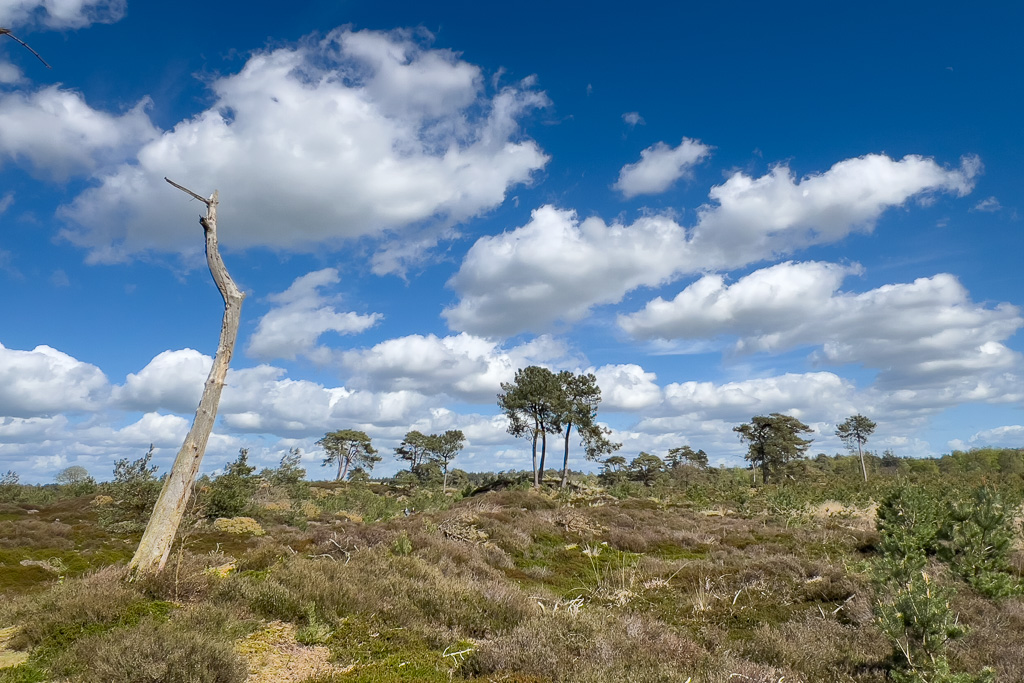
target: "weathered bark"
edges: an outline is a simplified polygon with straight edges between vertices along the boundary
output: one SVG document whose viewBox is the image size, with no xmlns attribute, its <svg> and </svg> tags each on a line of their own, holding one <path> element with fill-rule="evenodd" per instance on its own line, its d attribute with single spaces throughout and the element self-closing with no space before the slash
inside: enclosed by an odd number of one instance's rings
<svg viewBox="0 0 1024 683">
<path fill-rule="evenodd" d="M 862 469 L 863 477 L 865 482 L 867 482 L 868 478 L 866 469 L 866 465 L 862 449 L 861 443 L 858 439 L 857 443 L 858 447 L 858 452 Z"/>
<path fill-rule="evenodd" d="M 218 194 L 216 190 L 208 200 L 166 178 L 167 182 L 206 204 L 207 213 L 200 221 L 205 233 L 208 266 L 225 303 L 218 348 L 191 428 L 186 437 L 165 482 L 137 550 L 129 565 L 129 572 L 132 577 L 161 571 L 165 564 L 194 485 L 217 414 L 219 402 L 238 333 L 241 307 L 244 296 L 230 277 L 219 253 L 216 225 Z"/>
</svg>

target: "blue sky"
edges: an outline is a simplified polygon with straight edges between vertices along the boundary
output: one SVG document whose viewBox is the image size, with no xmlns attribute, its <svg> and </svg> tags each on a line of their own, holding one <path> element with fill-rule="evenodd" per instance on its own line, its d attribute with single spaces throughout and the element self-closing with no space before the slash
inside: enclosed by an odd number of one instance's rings
<svg viewBox="0 0 1024 683">
<path fill-rule="evenodd" d="M 220 190 L 220 241 L 229 270 L 246 293 L 239 343 L 204 470 L 215 471 L 245 446 L 259 465 L 273 465 L 288 447 L 303 448 L 311 475 L 325 477 L 314 442 L 328 430 L 363 428 L 386 455 L 379 472 L 395 471 L 390 454 L 407 430 L 463 429 L 469 442 L 457 465 L 478 471 L 528 467 L 528 442 L 509 438 L 493 401 L 501 383 L 526 364 L 597 373 L 604 397 L 600 414 L 630 457 L 689 443 L 723 464 L 738 464 L 744 451 L 731 427 L 760 413 L 790 412 L 817 429 L 812 452 L 840 452 L 834 425 L 858 411 L 879 423 L 869 447 L 915 458 L 965 447 L 1024 444 L 1021 255 L 1022 61 L 1015 32 L 1024 11 L 1002 2 L 979 8 L 930 3 L 811 5 L 636 3 L 632 5 L 303 2 L 283 12 L 277 4 L 180 2 L 168 7 L 112 0 L 0 0 L 0 22 L 46 57 L 51 71 L 9 38 L 0 44 L 0 468 L 42 483 L 72 463 L 106 479 L 116 458 L 141 456 L 152 442 L 165 469 L 187 430 L 216 344 L 222 305 L 202 258 L 201 205 L 162 182 L 165 175 L 205 195 Z"/>
</svg>

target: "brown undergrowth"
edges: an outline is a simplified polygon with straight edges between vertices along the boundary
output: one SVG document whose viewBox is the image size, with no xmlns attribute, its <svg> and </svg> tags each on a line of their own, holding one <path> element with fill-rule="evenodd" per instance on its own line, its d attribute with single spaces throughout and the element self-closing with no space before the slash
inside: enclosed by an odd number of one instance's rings
<svg viewBox="0 0 1024 683">
<path fill-rule="evenodd" d="M 0 628 L 15 627 L 7 646 L 21 661 L 0 671 L 2 681 L 88 680 L 148 680 L 259 681 L 585 681 L 797 682 L 884 682 L 891 652 L 871 612 L 877 598 L 867 570 L 878 540 L 869 508 L 811 506 L 797 514 L 739 513 L 727 505 L 707 510 L 656 499 L 561 499 L 553 494 L 506 490 L 476 496 L 445 507 L 372 523 L 328 497 L 305 528 L 267 525 L 265 537 L 225 535 L 209 524 L 190 529 L 160 576 L 127 585 L 117 565 L 101 570 L 85 567 L 61 577 L 46 575 L 26 589 L 8 588 L 8 602 L 0 607 Z M 1018 595 L 996 602 L 961 589 L 953 606 L 971 632 L 950 651 L 950 662 L 965 671 L 992 665 L 1002 681 L 1024 680 L 1024 660 L 1017 640 L 1024 631 L 1024 602 Z M 27 553 L 66 553 L 65 540 L 80 538 L 74 523 L 40 515 L 12 514 Z M 96 534 L 92 547 L 130 545 L 131 539 Z M 187 672 L 177 679 L 160 667 L 169 662 Z"/>
</svg>

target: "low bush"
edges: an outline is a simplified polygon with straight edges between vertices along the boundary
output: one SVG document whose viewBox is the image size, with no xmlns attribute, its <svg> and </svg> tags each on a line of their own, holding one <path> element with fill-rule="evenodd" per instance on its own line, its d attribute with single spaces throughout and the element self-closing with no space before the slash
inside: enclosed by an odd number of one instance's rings
<svg viewBox="0 0 1024 683">
<path fill-rule="evenodd" d="M 231 643 L 212 637 L 210 633 L 198 633 L 173 624 L 147 619 L 133 627 L 120 629 L 82 638 L 57 660 L 53 670 L 59 674 L 72 676 L 76 683 L 155 683 L 244 683 L 248 673 L 244 663 L 235 652 Z"/>
<path fill-rule="evenodd" d="M 4 620 L 22 625 L 19 633 L 12 641 L 12 646 L 21 649 L 38 646 L 52 652 L 63 651 L 79 638 L 115 627 L 135 623 L 148 614 L 158 613 L 167 614 L 170 605 L 147 600 L 123 581 L 123 569 L 112 567 L 82 578 L 57 585 L 42 594 L 25 597 L 4 608 Z"/>
<path fill-rule="evenodd" d="M 1010 574 L 1010 550 L 1014 538 L 1013 513 L 1003 503 L 1000 496 L 991 487 L 984 487 L 977 490 L 971 500 L 955 503 L 949 508 L 948 517 L 940 532 L 939 536 L 945 543 L 941 549 L 941 555 L 950 565 L 956 574 L 981 593 L 989 597 L 1004 597 L 1020 590 L 1019 582 Z"/>
</svg>

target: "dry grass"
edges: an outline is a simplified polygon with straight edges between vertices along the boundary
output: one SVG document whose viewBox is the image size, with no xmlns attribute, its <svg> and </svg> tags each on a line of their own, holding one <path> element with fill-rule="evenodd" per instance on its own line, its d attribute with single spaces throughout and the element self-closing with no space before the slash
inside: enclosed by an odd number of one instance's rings
<svg viewBox="0 0 1024 683">
<path fill-rule="evenodd" d="M 75 546 L 72 526 L 58 521 L 52 522 L 29 518 L 30 519 L 0 521 L 0 548 L 14 548 L 25 549 L 42 548 L 60 550 L 66 550 Z"/>
<path fill-rule="evenodd" d="M 213 523 L 214 528 L 218 531 L 231 534 L 244 535 L 262 536 L 266 533 L 262 526 L 254 519 L 250 517 L 236 517 L 232 518 L 217 518 Z"/>
<path fill-rule="evenodd" d="M 35 649 L 31 663 L 78 672 L 90 658 L 129 656 L 119 642 L 132 642 L 153 668 L 160 657 L 201 659 L 228 678 L 238 673 L 232 656 L 248 662 L 249 680 L 370 681 L 668 682 L 714 683 L 820 681 L 872 683 L 884 680 L 889 647 L 873 623 L 874 591 L 866 569 L 878 538 L 870 523 L 870 510 L 825 502 L 790 518 L 775 512 L 738 514 L 725 505 L 716 516 L 656 500 L 596 501 L 584 496 L 574 508 L 571 497 L 509 490 L 483 494 L 443 510 L 428 510 L 379 522 L 364 522 L 358 513 L 336 514 L 334 497 L 317 498 L 325 512 L 303 529 L 270 525 L 264 538 L 231 536 L 207 526 L 193 530 L 183 551 L 176 548 L 163 575 L 126 586 L 116 568 L 55 584 L 53 575 L 40 579 L 48 589 L 0 606 L 0 626 L 23 625 L 12 646 Z M 963 589 L 954 606 L 972 632 L 950 654 L 956 670 L 974 671 L 991 664 L 1003 680 L 1024 680 L 1024 656 L 1018 642 L 1024 630 L 1024 601 L 1019 596 L 994 603 Z M 51 544 L 82 537 L 78 525 L 53 521 L 57 514 L 46 510 L 9 521 L 44 560 Z M 163 650 L 155 643 L 160 635 L 195 633 L 181 649 Z"/>
<path fill-rule="evenodd" d="M 0 669 L 15 667 L 27 661 L 29 656 L 27 652 L 22 652 L 11 650 L 7 647 L 9 643 L 17 633 L 19 629 L 15 626 L 0 629 Z"/>
<path fill-rule="evenodd" d="M 277 621 L 267 624 L 258 631 L 237 642 L 235 649 L 244 660 L 250 673 L 245 680 L 246 683 L 290 683 L 302 681 L 315 677 L 351 671 L 353 666 L 342 667 L 330 664 L 331 654 L 330 649 L 324 646 L 303 646 L 296 639 L 296 628 L 294 624 Z"/>
</svg>

